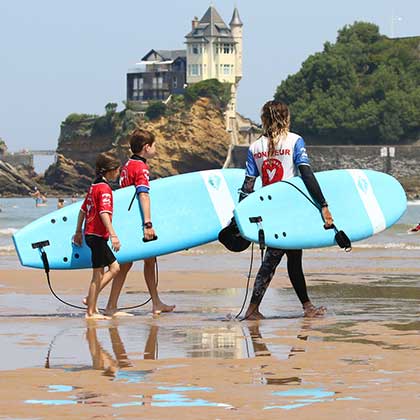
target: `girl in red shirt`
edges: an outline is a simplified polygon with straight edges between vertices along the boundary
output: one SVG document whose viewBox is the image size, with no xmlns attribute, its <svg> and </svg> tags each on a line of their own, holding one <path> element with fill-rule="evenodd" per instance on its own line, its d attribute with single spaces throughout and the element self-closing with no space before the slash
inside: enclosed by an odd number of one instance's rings
<svg viewBox="0 0 420 420">
<path fill-rule="evenodd" d="M 113 201 L 113 197 L 112 190 L 108 182 L 117 179 L 119 175 L 120 161 L 114 155 L 105 153 L 100 153 L 96 160 L 96 178 L 89 189 L 80 210 L 75 234 L 73 240 L 76 245 L 81 246 L 83 241 L 82 230 L 82 226 L 84 221 L 84 234 L 86 243 L 90 248 L 92 252 L 92 265 L 93 271 L 92 278 L 87 298 L 87 311 L 86 318 L 91 319 L 110 319 L 105 315 L 100 314 L 97 308 L 97 302 L 99 293 L 110 281 L 116 277 L 119 272 L 120 268 L 114 254 L 108 245 L 108 240 L 111 239 L 112 248 L 115 252 L 119 251 L 121 245 L 112 225 Z M 103 270 L 108 265 L 108 272 Z"/>
</svg>

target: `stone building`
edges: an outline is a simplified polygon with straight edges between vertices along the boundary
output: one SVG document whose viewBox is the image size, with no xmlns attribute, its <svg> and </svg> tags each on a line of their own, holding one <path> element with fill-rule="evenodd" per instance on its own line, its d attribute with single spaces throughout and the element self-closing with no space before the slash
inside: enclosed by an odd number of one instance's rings
<svg viewBox="0 0 420 420">
<path fill-rule="evenodd" d="M 200 20 L 195 17 L 192 22 L 191 31 L 185 36 L 186 50 L 150 50 L 133 69 L 129 70 L 127 74 L 127 101 L 138 105 L 151 100 L 166 100 L 172 94 L 182 93 L 186 85 L 209 79 L 217 79 L 221 82 L 231 84 L 232 98 L 226 113 L 226 121 L 229 131 L 235 128 L 237 88 L 239 82 L 242 77 L 242 29 L 243 25 L 237 8 L 235 8 L 230 22 L 227 26 L 215 8 L 211 5 Z"/>
</svg>

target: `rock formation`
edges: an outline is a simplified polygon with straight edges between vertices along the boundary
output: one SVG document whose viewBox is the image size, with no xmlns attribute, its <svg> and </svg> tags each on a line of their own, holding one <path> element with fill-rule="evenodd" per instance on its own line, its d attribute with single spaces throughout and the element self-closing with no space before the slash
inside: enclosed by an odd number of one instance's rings
<svg viewBox="0 0 420 420">
<path fill-rule="evenodd" d="M 80 193 L 85 192 L 94 175 L 94 163 L 98 153 L 109 151 L 116 152 L 124 162 L 130 155 L 127 135 L 135 126 L 149 130 L 155 134 L 157 143 L 157 156 L 150 162 L 152 179 L 188 172 L 222 167 L 231 141 L 225 127 L 223 111 L 208 98 L 199 98 L 189 109 L 183 108 L 150 122 L 140 114 L 129 110 L 118 113 L 109 113 L 105 116 L 77 121 L 63 121 L 57 150 L 59 154 L 56 163 L 46 170 L 44 182 L 51 188 L 59 192 L 72 193 Z"/>
</svg>

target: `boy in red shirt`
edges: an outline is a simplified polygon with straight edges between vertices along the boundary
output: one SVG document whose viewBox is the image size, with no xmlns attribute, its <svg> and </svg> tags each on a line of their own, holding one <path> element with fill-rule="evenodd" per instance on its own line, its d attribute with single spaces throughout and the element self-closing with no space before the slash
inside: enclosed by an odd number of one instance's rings
<svg viewBox="0 0 420 420">
<path fill-rule="evenodd" d="M 99 293 L 119 272 L 120 268 L 112 251 L 108 245 L 108 239 L 111 238 L 112 249 L 117 253 L 120 248 L 120 243 L 112 225 L 113 201 L 113 197 L 112 190 L 108 182 L 117 179 L 119 174 L 120 162 L 113 154 L 100 153 L 96 160 L 96 178 L 91 186 L 81 207 L 78 218 L 76 230 L 73 241 L 76 245 L 81 246 L 83 241 L 82 230 L 83 223 L 85 220 L 84 233 L 86 244 L 91 248 L 92 254 L 92 265 L 93 271 L 92 278 L 87 298 L 87 311 L 86 318 L 91 319 L 110 319 L 105 315 L 100 314 L 97 309 L 97 302 Z M 106 265 L 109 268 L 107 272 L 103 272 Z"/>
<path fill-rule="evenodd" d="M 130 148 L 133 154 L 123 167 L 120 176 L 120 185 L 122 188 L 134 185 L 136 188 L 136 193 L 140 202 L 143 218 L 143 235 L 146 240 L 151 240 L 155 238 L 155 233 L 151 218 L 149 189 L 150 191 L 149 178 L 149 168 L 146 161 L 156 155 L 155 137 L 151 132 L 140 129 L 136 129 L 131 133 L 129 138 Z M 152 299 L 152 310 L 155 315 L 161 312 L 170 312 L 174 310 L 175 305 L 166 305 L 161 301 L 157 291 L 155 266 L 156 264 L 156 258 L 144 259 L 144 275 L 147 286 Z M 112 289 L 109 304 L 110 311 L 117 311 L 117 301 L 129 270 L 134 263 L 130 262 L 121 265 L 119 274 L 112 283 Z"/>
</svg>

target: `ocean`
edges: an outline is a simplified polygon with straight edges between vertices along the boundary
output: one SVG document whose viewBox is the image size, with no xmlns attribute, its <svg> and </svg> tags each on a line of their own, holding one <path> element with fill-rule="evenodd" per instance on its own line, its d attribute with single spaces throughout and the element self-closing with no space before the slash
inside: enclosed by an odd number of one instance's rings
<svg viewBox="0 0 420 420">
<path fill-rule="evenodd" d="M 325 266 L 327 260 L 339 256 L 343 269 L 361 269 L 364 264 L 369 272 L 372 267 L 372 259 L 378 265 L 388 266 L 395 269 L 395 264 L 399 267 L 404 268 L 409 260 L 415 264 L 420 258 L 420 234 L 407 234 L 407 230 L 420 221 L 420 201 L 409 202 L 406 213 L 402 217 L 394 226 L 370 238 L 353 244 L 353 251 L 347 254 L 337 247 L 326 248 L 306 251 L 305 267 L 311 270 L 319 271 L 317 269 Z M 14 269 L 20 266 L 13 244 L 12 235 L 27 224 L 43 215 L 56 210 L 57 198 L 51 198 L 47 201 L 46 206 L 36 208 L 32 198 L 0 198 L 0 269 Z M 196 268 L 200 270 L 205 266 L 209 256 L 212 256 L 214 264 L 207 268 L 211 271 L 241 270 L 248 265 L 249 251 L 241 254 L 231 254 L 216 242 L 169 256 L 163 257 L 161 261 L 164 269 L 174 270 L 181 270 L 186 266 L 188 270 Z M 64 197 L 66 205 L 71 203 L 71 198 Z"/>
</svg>

